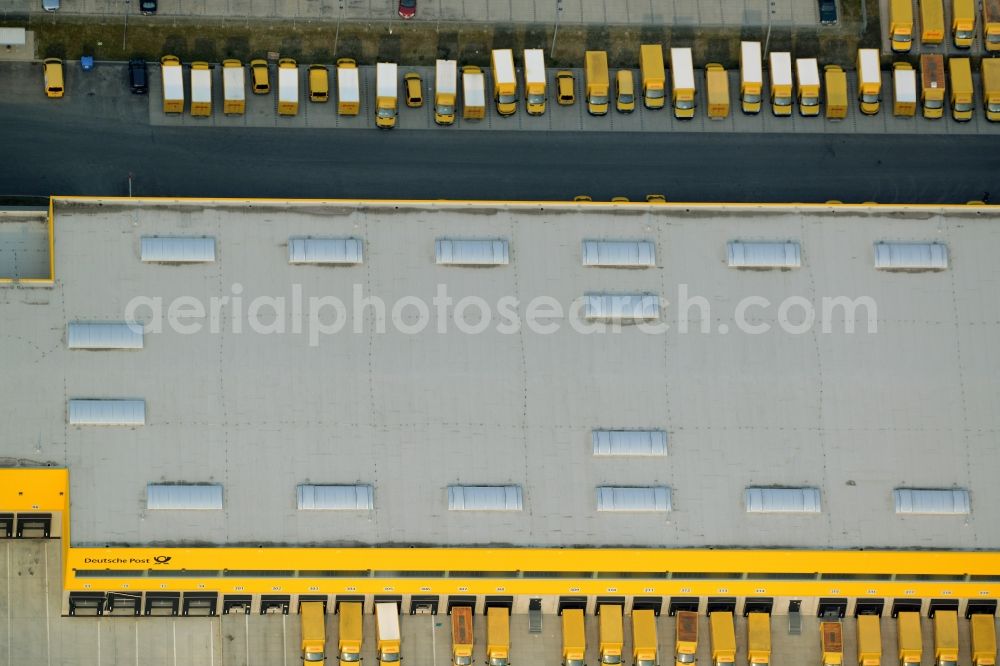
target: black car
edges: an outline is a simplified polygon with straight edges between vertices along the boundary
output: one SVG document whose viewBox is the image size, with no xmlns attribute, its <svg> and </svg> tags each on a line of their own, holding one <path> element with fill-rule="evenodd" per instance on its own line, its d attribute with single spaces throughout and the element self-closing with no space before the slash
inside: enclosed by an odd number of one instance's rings
<svg viewBox="0 0 1000 666">
<path fill-rule="evenodd" d="M 826 25 L 832 25 L 838 23 L 838 15 L 835 0 L 819 0 L 819 9 L 820 23 Z"/>
<path fill-rule="evenodd" d="M 146 94 L 148 91 L 147 65 L 145 60 L 137 58 L 129 59 L 128 68 L 130 90 L 135 94 Z"/>
<path fill-rule="evenodd" d="M 151 15 L 156 13 L 157 9 L 157 0 L 140 0 L 140 9 L 143 15 Z"/>
</svg>

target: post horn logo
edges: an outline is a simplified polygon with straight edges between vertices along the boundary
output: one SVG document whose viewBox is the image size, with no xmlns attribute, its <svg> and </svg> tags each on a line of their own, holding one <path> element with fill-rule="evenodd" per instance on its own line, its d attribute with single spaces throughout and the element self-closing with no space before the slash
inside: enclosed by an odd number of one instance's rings
<svg viewBox="0 0 1000 666">
<path fill-rule="evenodd" d="M 169 564 L 173 556 L 165 556 L 161 555 L 159 556 L 153 556 L 153 560 L 155 564 L 161 564 L 159 565 Z"/>
</svg>

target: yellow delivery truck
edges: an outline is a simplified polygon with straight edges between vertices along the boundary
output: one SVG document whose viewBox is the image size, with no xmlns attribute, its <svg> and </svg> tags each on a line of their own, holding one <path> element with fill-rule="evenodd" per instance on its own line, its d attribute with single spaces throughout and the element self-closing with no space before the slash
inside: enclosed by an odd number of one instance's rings
<svg viewBox="0 0 1000 666">
<path fill-rule="evenodd" d="M 981 74 L 983 101 L 987 119 L 993 122 L 1000 121 L 1000 59 L 983 58 L 981 64 Z"/>
<path fill-rule="evenodd" d="M 490 607 L 487 612 L 487 665 L 492 666 L 507 666 L 509 662 L 510 641 L 509 626 L 509 609 L 502 607 Z"/>
<path fill-rule="evenodd" d="M 984 45 L 987 51 L 992 52 L 1000 51 L 1000 0 L 982 0 Z"/>
<path fill-rule="evenodd" d="M 562 613 L 562 666 L 584 666 L 586 647 L 586 638 L 583 609 L 565 609 Z"/>
<path fill-rule="evenodd" d="M 807 117 L 818 116 L 820 111 L 820 81 L 818 61 L 814 58 L 798 58 L 796 62 L 796 72 L 798 84 L 797 95 L 800 114 Z"/>
<path fill-rule="evenodd" d="M 923 116 L 930 119 L 934 119 L 943 117 L 946 88 L 944 62 L 944 57 L 939 54 L 922 54 L 920 58 L 921 80 L 921 101 L 923 109 Z"/>
<path fill-rule="evenodd" d="M 917 99 L 916 84 L 916 72 L 910 64 L 905 62 L 898 62 L 893 64 L 893 115 L 903 117 L 914 117 L 916 110 Z"/>
<path fill-rule="evenodd" d="M 826 95 L 826 119 L 836 121 L 842 120 L 847 117 L 848 101 L 848 85 L 846 75 L 843 69 L 837 65 L 826 65 L 824 69 L 824 79 Z"/>
<path fill-rule="evenodd" d="M 976 12 L 974 4 L 976 0 L 953 0 L 952 5 L 952 35 L 955 46 L 959 48 L 970 48 L 975 35 Z"/>
<path fill-rule="evenodd" d="M 599 661 L 603 664 L 622 664 L 623 637 L 622 606 L 617 604 L 602 604 L 599 609 Z"/>
<path fill-rule="evenodd" d="M 913 26 L 912 0 L 890 0 L 890 27 L 889 31 L 891 50 L 900 53 L 909 52 L 912 44 Z"/>
<path fill-rule="evenodd" d="M 790 116 L 792 112 L 793 89 L 791 57 L 790 52 L 772 52 L 770 56 L 770 75 L 772 112 L 776 116 Z"/>
<path fill-rule="evenodd" d="M 401 661 L 401 643 L 398 614 L 399 610 L 396 602 L 378 602 L 376 606 L 376 656 L 379 666 L 385 666 Z"/>
<path fill-rule="evenodd" d="M 672 99 L 675 117 L 679 119 L 690 119 L 694 117 L 696 103 L 695 99 L 696 93 L 693 64 L 691 49 L 686 47 L 672 47 L 670 51 L 670 62 L 672 85 Z"/>
<path fill-rule="evenodd" d="M 320 601 L 305 601 L 300 604 L 301 628 L 301 659 L 306 663 L 321 666 L 325 663 L 325 646 L 326 640 L 324 604 Z"/>
<path fill-rule="evenodd" d="M 198 61 L 191 64 L 190 76 L 191 92 L 191 115 L 195 117 L 209 117 L 212 113 L 212 89 L 211 70 L 208 63 Z"/>
<path fill-rule="evenodd" d="M 355 60 L 348 58 L 337 59 L 338 111 L 338 115 L 347 116 L 353 116 L 358 115 L 360 108 L 360 90 L 359 73 Z"/>
<path fill-rule="evenodd" d="M 163 113 L 183 113 L 185 103 L 182 67 L 179 58 L 173 55 L 164 55 L 161 59 L 161 69 L 163 104 Z"/>
<path fill-rule="evenodd" d="M 434 110 L 436 125 L 453 125 L 455 118 L 455 111 L 457 99 L 457 62 L 453 60 L 444 60 L 438 59 L 436 63 Z"/>
<path fill-rule="evenodd" d="M 873 614 L 863 614 L 857 616 L 857 656 L 859 666 L 880 666 L 882 652 L 880 616 Z"/>
<path fill-rule="evenodd" d="M 966 57 L 951 57 L 948 61 L 951 84 L 951 94 L 950 98 L 953 116 L 956 121 L 965 122 L 971 120 L 973 113 L 973 84 L 971 70 L 970 59 Z"/>
<path fill-rule="evenodd" d="M 898 661 L 900 666 L 909 666 L 913 664 L 920 664 L 922 656 L 922 645 L 920 621 L 920 613 L 911 611 L 902 611 L 897 614 L 897 631 Z"/>
<path fill-rule="evenodd" d="M 973 666 L 995 666 L 997 654 L 995 619 L 992 614 L 978 613 L 970 616 L 971 650 L 972 662 Z"/>
<path fill-rule="evenodd" d="M 713 666 L 735 666 L 736 646 L 733 614 L 729 612 L 717 611 L 709 614 L 710 624 L 710 638 Z"/>
<path fill-rule="evenodd" d="M 544 59 L 544 53 L 542 49 L 524 49 L 524 69 L 526 109 L 530 115 L 543 115 L 546 107 L 546 73 Z"/>
<path fill-rule="evenodd" d="M 223 62 L 222 73 L 223 77 L 224 115 L 242 115 L 245 111 L 245 71 L 240 61 L 235 59 L 227 59 Z"/>
<path fill-rule="evenodd" d="M 752 612 L 747 614 L 748 648 L 748 661 L 751 666 L 769 666 L 771 658 L 771 635 L 770 614 L 762 612 Z"/>
<path fill-rule="evenodd" d="M 278 107 L 277 111 L 279 116 L 297 116 L 299 101 L 299 77 L 297 64 L 295 60 L 290 58 L 283 58 L 278 61 Z"/>
<path fill-rule="evenodd" d="M 943 43 L 945 31 L 944 19 L 943 0 L 919 0 L 919 5 L 921 21 L 921 39 L 924 45 L 937 45 Z"/>
<path fill-rule="evenodd" d="M 632 628 L 633 666 L 659 666 L 659 660 L 656 621 L 654 610 L 649 609 L 633 610 L 631 614 Z"/>
<path fill-rule="evenodd" d="M 609 107 L 609 78 L 606 51 L 585 51 L 585 85 L 587 108 L 590 115 L 606 115 Z"/>
<path fill-rule="evenodd" d="M 376 66 L 376 127 L 383 129 L 395 128 L 398 109 L 398 80 L 396 63 L 378 62 Z"/>
<path fill-rule="evenodd" d="M 939 609 L 935 612 L 933 620 L 934 634 L 935 662 L 936 666 L 957 666 L 959 649 L 958 642 L 958 615 L 956 610 L 943 610 Z"/>
<path fill-rule="evenodd" d="M 843 663 L 843 649 L 842 626 L 840 622 L 825 621 L 819 623 L 821 642 L 822 666 L 841 666 Z"/>
<path fill-rule="evenodd" d="M 486 109 L 485 76 L 479 67 L 470 65 L 463 67 L 462 73 L 463 93 L 463 119 L 479 120 L 485 118 Z"/>
<path fill-rule="evenodd" d="M 858 96 L 861 112 L 867 115 L 873 115 L 879 112 L 881 97 L 881 74 L 878 50 L 863 48 L 858 50 L 857 66 L 858 84 Z"/>
<path fill-rule="evenodd" d="M 340 665 L 345 666 L 358 663 L 361 658 L 360 653 L 363 639 L 362 610 L 362 602 L 340 602 L 339 607 L 339 621 L 338 654 Z"/>
<path fill-rule="evenodd" d="M 696 658 L 698 639 L 698 613 L 690 611 L 677 611 L 675 615 L 675 666 L 695 663 Z"/>
<path fill-rule="evenodd" d="M 728 74 L 721 64 L 715 63 L 708 63 L 705 70 L 708 105 L 707 113 L 710 120 L 721 120 L 728 117 L 730 108 L 729 83 Z"/>
<path fill-rule="evenodd" d="M 498 114 L 502 116 L 510 116 L 516 112 L 517 104 L 517 86 L 512 49 L 494 49 L 491 54 L 493 86 L 493 95 Z"/>
<path fill-rule="evenodd" d="M 650 109 L 656 109 L 663 108 L 665 101 L 665 88 L 666 80 L 662 44 L 645 44 L 640 46 L 640 68 L 642 91 L 645 106 Z"/>
<path fill-rule="evenodd" d="M 740 98 L 742 111 L 746 114 L 755 114 L 760 112 L 763 89 L 761 43 L 754 41 L 741 41 L 740 70 L 741 81 L 740 86 Z"/>
<path fill-rule="evenodd" d="M 468 666 L 472 664 L 472 656 L 474 644 L 473 633 L 473 616 L 471 606 L 457 606 L 452 608 L 451 614 L 452 636 L 452 661 L 455 666 Z"/>
</svg>

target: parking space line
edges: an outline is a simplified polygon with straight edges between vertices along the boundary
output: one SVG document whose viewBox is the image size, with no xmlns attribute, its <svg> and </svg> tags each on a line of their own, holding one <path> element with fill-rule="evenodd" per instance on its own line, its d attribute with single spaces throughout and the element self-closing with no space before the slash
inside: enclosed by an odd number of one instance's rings
<svg viewBox="0 0 1000 666">
<path fill-rule="evenodd" d="M 8 613 L 7 622 L 8 666 L 12 666 L 12 619 L 11 592 L 11 545 L 9 540 L 6 545 L 7 571 L 7 609 Z"/>
<path fill-rule="evenodd" d="M 210 666 L 214 666 L 214 621 L 209 621 L 210 639 Z M 221 625 L 221 619 L 220 621 L 220 627 Z"/>
<path fill-rule="evenodd" d="M 101 666 L 102 662 L 101 647 L 101 619 L 99 616 L 96 623 L 97 631 L 97 665 Z"/>
<path fill-rule="evenodd" d="M 431 632 L 432 638 L 432 666 L 436 666 L 436 631 L 434 619 L 434 615 L 430 615 L 431 620 L 429 626 Z"/>
<path fill-rule="evenodd" d="M 245 634 L 246 656 L 246 666 L 250 666 L 250 657 L 249 634 L 249 613 L 244 613 L 245 621 Z"/>
<path fill-rule="evenodd" d="M 134 629 L 135 627 L 134 639 L 135 637 L 135 651 L 134 649 L 135 657 L 135 662 L 136 666 L 139 666 L 139 650 L 138 627 L 138 620 L 135 620 Z"/>
<path fill-rule="evenodd" d="M 282 635 L 282 644 L 283 648 L 282 653 L 284 666 L 287 666 L 287 633 L 286 628 L 287 615 L 282 614 L 282 626 L 283 630 Z"/>
<path fill-rule="evenodd" d="M 177 657 L 176 634 L 176 620 L 172 620 L 173 644 L 173 662 L 174 666 L 177 666 Z"/>
<path fill-rule="evenodd" d="M 51 623 L 49 611 L 49 584 L 48 561 L 48 549 L 49 543 L 47 540 L 43 545 L 44 571 L 45 615 L 46 621 L 46 641 L 47 665 L 51 666 L 51 640 L 50 625 Z"/>
</svg>

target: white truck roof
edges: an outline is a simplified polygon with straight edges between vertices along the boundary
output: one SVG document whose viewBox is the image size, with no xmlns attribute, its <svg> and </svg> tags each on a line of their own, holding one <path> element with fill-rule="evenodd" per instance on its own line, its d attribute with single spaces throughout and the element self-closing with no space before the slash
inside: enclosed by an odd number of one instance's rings
<svg viewBox="0 0 1000 666">
<path fill-rule="evenodd" d="M 820 85 L 820 78 L 817 58 L 801 58 L 796 60 L 796 66 L 798 81 L 799 85 L 816 86 Z"/>
<path fill-rule="evenodd" d="M 164 99 L 173 100 L 184 100 L 183 72 L 182 68 L 179 64 L 167 64 L 161 66 L 163 86 L 163 91 Z"/>
<path fill-rule="evenodd" d="M 211 102 L 211 69 L 196 69 L 192 68 L 190 71 L 191 81 L 191 101 L 195 103 L 204 102 Z"/>
<path fill-rule="evenodd" d="M 771 52 L 770 57 L 771 85 L 792 85 L 792 78 L 791 55 L 789 52 Z"/>
<path fill-rule="evenodd" d="M 743 41 L 741 44 L 741 61 L 742 81 L 752 83 L 763 83 L 761 47 L 761 43 L 753 41 Z"/>
<path fill-rule="evenodd" d="M 492 60 L 494 68 L 493 75 L 496 81 L 507 83 L 515 83 L 515 74 L 513 58 L 513 54 L 511 49 L 494 49 L 492 55 Z"/>
<path fill-rule="evenodd" d="M 279 101 L 286 102 L 297 103 L 299 96 L 299 86 L 298 67 L 278 67 L 278 75 Z"/>
<path fill-rule="evenodd" d="M 525 79 L 528 83 L 540 83 L 544 84 L 546 80 L 544 57 L 544 52 L 540 49 L 524 49 Z"/>
<path fill-rule="evenodd" d="M 436 91 L 440 93 L 453 94 L 457 94 L 457 62 L 453 60 L 436 60 L 436 75 L 435 79 Z"/>
<path fill-rule="evenodd" d="M 245 100 L 245 71 L 242 65 L 238 66 L 223 67 L 223 80 L 224 96 L 226 100 L 235 101 L 241 101 Z"/>
<path fill-rule="evenodd" d="M 463 73 L 463 84 L 464 102 L 466 106 L 477 107 L 485 107 L 485 82 L 483 73 Z"/>
<path fill-rule="evenodd" d="M 376 79 L 377 97 L 389 97 L 393 98 L 397 97 L 398 92 L 397 79 L 397 67 L 396 63 L 380 63 L 377 62 Z"/>
<path fill-rule="evenodd" d="M 916 103 L 916 70 L 912 69 L 895 69 L 893 73 L 894 83 L 894 93 L 896 101 L 912 103 Z"/>
<path fill-rule="evenodd" d="M 674 88 L 687 89 L 693 89 L 695 86 L 691 49 L 687 47 L 676 47 L 670 49 L 670 65 Z"/>
<path fill-rule="evenodd" d="M 376 618 L 378 629 L 378 638 L 381 640 L 400 640 L 398 609 L 396 602 L 380 602 L 376 604 Z"/>
<path fill-rule="evenodd" d="M 879 54 L 877 49 L 859 49 L 859 76 L 863 82 L 881 82 L 881 76 L 879 58 Z"/>
<path fill-rule="evenodd" d="M 360 102 L 359 81 L 359 70 L 355 67 L 338 67 L 337 72 L 338 94 L 339 100 L 343 102 Z"/>
</svg>

